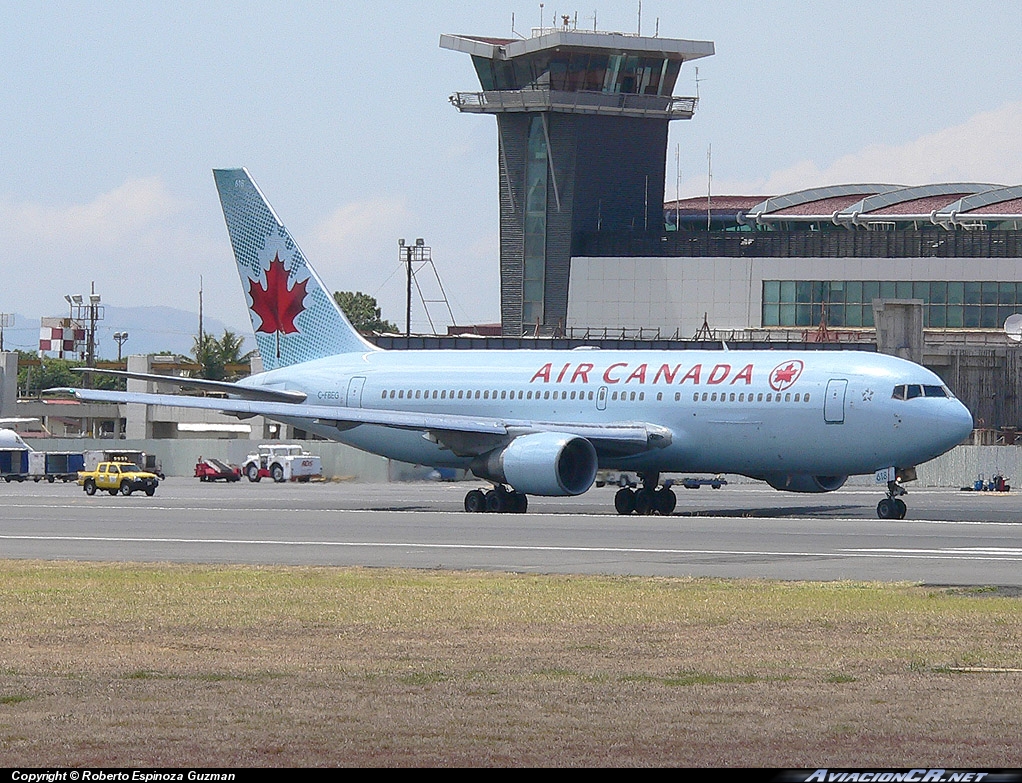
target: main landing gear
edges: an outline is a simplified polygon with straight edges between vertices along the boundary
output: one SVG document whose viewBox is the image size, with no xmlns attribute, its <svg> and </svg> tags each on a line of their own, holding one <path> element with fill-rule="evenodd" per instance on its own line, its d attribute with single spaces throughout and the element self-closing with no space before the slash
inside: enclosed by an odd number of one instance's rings
<svg viewBox="0 0 1022 783">
<path fill-rule="evenodd" d="M 465 495 L 464 506 L 466 512 L 475 513 L 489 512 L 494 513 L 523 513 L 527 511 L 528 502 L 525 494 L 503 485 L 496 485 L 493 489 L 486 491 L 474 488 Z"/>
<path fill-rule="evenodd" d="M 898 496 L 907 494 L 907 491 L 895 480 L 886 482 L 888 487 L 887 496 L 878 503 L 877 508 L 877 514 L 880 519 L 902 519 L 906 516 L 907 510 L 905 502 Z"/>
<path fill-rule="evenodd" d="M 643 485 L 638 488 L 624 487 L 615 494 L 615 508 L 618 514 L 627 515 L 634 513 L 641 515 L 649 515 L 656 514 L 665 516 L 669 515 L 674 511 L 676 504 L 676 496 L 672 489 L 670 479 L 659 487 L 659 473 L 639 474 Z"/>
</svg>

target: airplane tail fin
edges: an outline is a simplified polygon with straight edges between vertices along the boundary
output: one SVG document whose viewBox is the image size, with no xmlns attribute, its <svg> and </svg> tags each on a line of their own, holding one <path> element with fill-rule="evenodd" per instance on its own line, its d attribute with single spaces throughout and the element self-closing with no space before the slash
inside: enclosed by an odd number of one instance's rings
<svg viewBox="0 0 1022 783">
<path fill-rule="evenodd" d="M 365 339 L 354 329 L 245 169 L 216 169 L 214 175 L 264 369 L 268 370 L 338 354 L 379 350 Z"/>
</svg>

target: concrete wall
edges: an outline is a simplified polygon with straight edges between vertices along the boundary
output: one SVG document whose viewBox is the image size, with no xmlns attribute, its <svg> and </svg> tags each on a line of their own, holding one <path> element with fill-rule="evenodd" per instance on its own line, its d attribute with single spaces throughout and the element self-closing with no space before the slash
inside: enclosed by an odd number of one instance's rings
<svg viewBox="0 0 1022 783">
<path fill-rule="evenodd" d="M 18 355 L 13 352 L 0 352 L 0 417 L 17 417 L 17 389 Z"/>
</svg>

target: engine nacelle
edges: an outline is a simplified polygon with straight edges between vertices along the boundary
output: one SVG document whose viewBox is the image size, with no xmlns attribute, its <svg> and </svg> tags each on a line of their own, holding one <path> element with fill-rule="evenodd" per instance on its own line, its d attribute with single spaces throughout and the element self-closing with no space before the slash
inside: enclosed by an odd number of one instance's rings
<svg viewBox="0 0 1022 783">
<path fill-rule="evenodd" d="M 765 477 L 766 482 L 775 489 L 792 492 L 811 493 L 818 493 L 835 491 L 843 486 L 847 480 L 847 476 L 819 476 L 807 474 L 790 474 L 786 475 L 773 475 Z"/>
<path fill-rule="evenodd" d="M 554 431 L 522 435 L 515 438 L 503 449 L 481 457 L 472 466 L 473 473 L 481 478 L 508 484 L 516 490 L 526 494 L 545 496 L 559 496 L 578 495 L 587 491 L 595 480 L 598 464 L 595 448 L 586 438 Z"/>
</svg>

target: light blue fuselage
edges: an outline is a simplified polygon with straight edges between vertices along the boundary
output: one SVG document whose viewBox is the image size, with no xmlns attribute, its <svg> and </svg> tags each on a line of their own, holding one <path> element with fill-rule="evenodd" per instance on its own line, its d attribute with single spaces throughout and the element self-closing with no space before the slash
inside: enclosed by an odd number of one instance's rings
<svg viewBox="0 0 1022 783">
<path fill-rule="evenodd" d="M 515 351 L 393 351 L 338 355 L 281 368 L 248 378 L 241 384 L 305 392 L 311 404 L 464 415 L 542 422 L 612 423 L 649 422 L 671 430 L 671 445 L 632 456 L 601 456 L 599 467 L 662 472 L 736 473 L 757 477 L 786 474 L 846 475 L 867 474 L 884 468 L 916 466 L 945 452 L 966 438 L 973 427 L 970 412 L 952 395 L 894 399 L 896 386 L 943 387 L 940 377 L 914 363 L 881 354 L 847 351 Z M 332 424 L 294 418 L 288 422 L 303 429 L 399 461 L 441 467 L 467 467 L 471 461 L 413 431 L 364 423 L 342 431 Z"/>
</svg>

